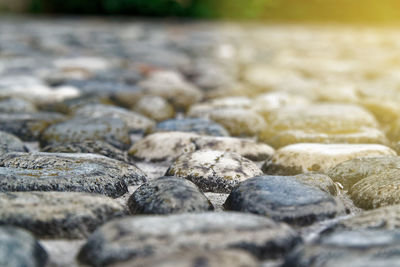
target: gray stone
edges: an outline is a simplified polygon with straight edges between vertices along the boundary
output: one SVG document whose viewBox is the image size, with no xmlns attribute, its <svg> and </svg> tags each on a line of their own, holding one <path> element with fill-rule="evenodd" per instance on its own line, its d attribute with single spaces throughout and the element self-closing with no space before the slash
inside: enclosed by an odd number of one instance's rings
<svg viewBox="0 0 400 267">
<path fill-rule="evenodd" d="M 29 113 L 36 112 L 37 110 L 35 106 L 35 105 L 30 102 L 20 98 L 6 98 L 8 99 L 1 100 L 0 103 L 0 113 Z"/>
<path fill-rule="evenodd" d="M 169 104 L 167 100 L 159 96 L 144 96 L 140 98 L 140 99 L 131 109 L 135 110 L 135 111 L 148 117 L 158 122 L 166 120 L 174 117 L 175 113 L 174 108 Z"/>
<path fill-rule="evenodd" d="M 123 108 L 110 105 L 96 104 L 86 105 L 79 108 L 74 112 L 74 116 L 77 117 L 101 118 L 105 117 L 116 118 L 121 119 L 127 126 L 130 132 L 146 132 L 155 126 L 155 122 L 152 120 L 136 112 L 128 110 Z"/>
<path fill-rule="evenodd" d="M 80 118 L 76 117 L 64 122 L 52 125 L 41 135 L 40 140 L 41 146 L 44 147 L 52 143 L 82 142 L 89 140 L 99 140 L 104 141 L 120 149 L 126 149 L 130 146 L 131 142 L 129 135 L 129 129 L 121 119 L 108 117 L 96 118 Z"/>
<path fill-rule="evenodd" d="M 175 253 L 169 255 L 140 260 L 136 260 L 113 264 L 112 267 L 183 267 L 193 266 L 210 267 L 218 267 L 222 266 L 237 267 L 259 267 L 260 263 L 253 256 L 246 252 L 239 250 L 232 250 L 202 251 L 191 251 L 191 250 Z"/>
<path fill-rule="evenodd" d="M 17 137 L 13 135 L 6 132 L 0 131 L 0 154 L 6 153 L 9 152 L 25 152 L 28 150 L 27 149 L 22 141 Z"/>
<path fill-rule="evenodd" d="M 228 193 L 240 182 L 252 177 L 263 174 L 262 172 L 255 163 L 235 153 L 221 151 L 205 150 L 200 150 L 190 153 L 184 154 L 176 159 L 174 163 L 169 168 L 166 173 L 167 176 L 174 176 L 184 178 L 189 180 L 196 184 L 203 192 Z"/>
<path fill-rule="evenodd" d="M 41 133 L 50 125 L 54 123 L 59 122 L 66 118 L 62 115 L 57 113 L 43 112 L 38 112 L 34 113 L 14 113 L 10 114 L 4 113 L 0 113 L 0 131 L 8 132 L 17 136 L 24 141 L 36 141 Z"/>
<path fill-rule="evenodd" d="M 229 136 L 229 134 L 225 128 L 221 125 L 217 123 L 210 120 L 199 118 L 186 118 L 184 119 L 173 119 L 165 121 L 158 123 L 155 129 L 155 132 L 167 132 L 174 131 L 187 132 L 191 132 L 203 135 L 220 136 Z"/>
<path fill-rule="evenodd" d="M 128 201 L 128 206 L 132 214 L 166 214 L 190 212 L 200 212 L 214 209 L 212 204 L 202 192 L 198 189 L 196 185 L 189 181 L 184 179 L 172 177 L 161 177 L 151 181 L 140 186 L 131 196 Z"/>
<path fill-rule="evenodd" d="M 0 226 L 0 266 L 9 267 L 38 267 L 45 266 L 48 258 L 46 251 L 42 247 L 34 237 L 27 231 L 10 226 Z"/>
<path fill-rule="evenodd" d="M 45 152 L 38 152 L 36 153 L 9 153 L 0 155 L 0 191 L 6 192 L 15 191 L 66 191 L 89 192 L 102 194 L 113 197 L 119 197 L 127 192 L 127 185 L 138 185 L 146 181 L 146 177 L 144 173 L 135 166 L 131 165 L 99 155 L 93 154 L 43 153 Z"/>
<path fill-rule="evenodd" d="M 275 220 L 284 222 L 295 225 L 308 225 L 318 221 L 331 218 L 344 213 L 344 207 L 330 195 L 312 186 L 307 185 L 293 177 L 287 176 L 262 176 L 249 179 L 233 189 L 224 205 L 226 209 L 234 211 L 247 212 L 266 216 Z"/>
<path fill-rule="evenodd" d="M 105 222 L 116 217 L 122 216 L 125 212 L 124 207 L 115 200 L 101 195 L 90 194 L 71 192 L 13 192 L 11 193 L 0 193 L 0 224 L 13 225 L 29 230 L 38 237 L 43 238 L 82 238 L 87 236 L 99 226 Z"/>
<path fill-rule="evenodd" d="M 300 242 L 299 236 L 289 227 L 285 224 L 276 223 L 269 219 L 254 215 L 235 213 L 211 213 L 184 214 L 163 216 L 139 216 L 129 217 L 111 222 L 106 224 L 94 232 L 82 248 L 78 256 L 79 262 L 93 266 L 102 266 L 130 259 L 133 260 L 151 256 L 165 255 L 190 249 L 200 250 L 205 249 L 211 251 L 218 249 L 235 248 L 246 250 L 257 257 L 264 259 L 280 257 Z"/>
<path fill-rule="evenodd" d="M 324 266 L 328 267 L 341 266 L 372 267 L 397 266 L 400 260 L 400 232 L 397 230 L 355 230 L 353 231 L 345 231 L 335 232 L 329 235 L 323 237 L 312 243 L 301 246 L 288 255 L 282 267 L 289 267 L 293 266 L 306 267 L 311 267 Z"/>
<path fill-rule="evenodd" d="M 307 172 L 309 173 L 300 174 L 293 176 L 293 177 L 302 182 L 308 185 L 316 187 L 325 192 L 330 194 L 334 196 L 336 196 L 340 190 L 340 186 L 335 183 L 329 176 L 324 174 L 312 172 Z"/>
<path fill-rule="evenodd" d="M 98 140 L 89 140 L 80 142 L 61 143 L 63 144 L 57 143 L 52 143 L 40 150 L 44 152 L 61 153 L 89 153 L 98 154 L 114 159 L 128 163 L 133 164 L 134 160 L 128 156 L 127 152 L 119 149 L 106 142 Z"/>
</svg>

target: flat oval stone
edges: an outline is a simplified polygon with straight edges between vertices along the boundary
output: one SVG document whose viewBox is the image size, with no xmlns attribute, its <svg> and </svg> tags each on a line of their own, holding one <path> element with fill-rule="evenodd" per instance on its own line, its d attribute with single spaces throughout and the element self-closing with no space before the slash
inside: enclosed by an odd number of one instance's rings
<svg viewBox="0 0 400 267">
<path fill-rule="evenodd" d="M 6 98 L 8 99 L 1 100 L 0 103 L 0 113 L 32 113 L 37 111 L 35 105 L 28 101 L 20 98 Z"/>
<path fill-rule="evenodd" d="M 6 153 L 9 152 L 27 152 L 27 149 L 22 141 L 17 137 L 13 135 L 6 132 L 0 131 L 0 154 Z"/>
<path fill-rule="evenodd" d="M 183 119 L 173 119 L 165 121 L 158 123 L 155 129 L 155 132 L 169 132 L 174 131 L 187 132 L 191 132 L 202 135 L 221 136 L 229 136 L 229 134 L 225 128 L 221 125 L 213 121 L 201 118 L 187 118 Z"/>
<path fill-rule="evenodd" d="M 98 154 L 114 159 L 128 163 L 134 164 L 133 158 L 129 157 L 126 151 L 123 151 L 115 147 L 110 144 L 103 141 L 97 140 L 86 140 L 88 141 L 77 142 L 61 143 L 63 144 L 57 143 L 52 143 L 40 150 L 43 152 L 62 153 L 85 153 Z"/>
<path fill-rule="evenodd" d="M 159 96 L 144 96 L 131 108 L 135 111 L 156 121 L 161 121 L 169 119 L 174 117 L 175 113 L 174 108 L 163 98 Z"/>
<path fill-rule="evenodd" d="M 345 161 L 330 169 L 327 173 L 335 182 L 339 182 L 345 190 L 349 190 L 352 186 L 361 180 L 371 175 L 378 175 L 385 176 L 387 172 L 393 169 L 400 169 L 400 157 L 394 156 L 383 156 L 380 157 L 357 158 Z"/>
<path fill-rule="evenodd" d="M 0 226 L 0 266 L 15 267 L 23 266 L 28 267 L 34 267 L 45 266 L 48 259 L 47 253 L 44 249 L 35 238 L 28 232 L 24 230 L 14 227 L 10 226 Z"/>
<path fill-rule="evenodd" d="M 0 113 L 0 131 L 8 132 L 17 136 L 24 141 L 37 141 L 41 133 L 49 126 L 54 123 L 60 122 L 66 118 L 59 113 L 49 112 L 36 112 L 34 113 L 14 113 L 10 114 L 4 113 Z"/>
<path fill-rule="evenodd" d="M 338 194 L 340 186 L 338 185 L 327 175 L 319 173 L 310 172 L 308 173 L 300 174 L 293 176 L 293 177 L 302 182 L 308 185 L 316 187 L 323 191 L 332 195 L 335 196 Z"/>
<path fill-rule="evenodd" d="M 248 179 L 232 190 L 224 205 L 224 207 L 228 210 L 252 213 L 266 216 L 277 221 L 283 221 L 290 224 L 297 225 L 308 225 L 318 221 L 331 218 L 344 213 L 343 205 L 339 203 L 330 195 L 312 186 L 307 185 L 293 177 L 287 176 L 261 176 Z"/>
<path fill-rule="evenodd" d="M 198 212 L 212 210 L 215 208 L 214 207 L 204 194 L 198 189 L 196 185 L 189 181 L 184 179 L 172 177 L 161 177 L 148 182 L 140 186 L 131 196 L 128 201 L 128 207 L 132 214 L 166 214 L 190 212 Z"/>
<path fill-rule="evenodd" d="M 396 152 L 386 146 L 375 144 L 324 144 L 301 143 L 297 144 L 289 145 L 277 150 L 273 157 L 263 165 L 262 169 L 267 174 L 290 175 L 313 171 L 326 172 L 332 167 L 340 163 L 354 158 L 361 157 L 387 156 L 396 155 Z"/>
<path fill-rule="evenodd" d="M 87 236 L 99 226 L 107 221 L 125 214 L 125 208 L 114 199 L 99 195 L 71 192 L 13 192 L 11 193 L 0 193 L 0 224 L 13 225 L 29 230 L 38 237 L 43 238 L 83 238 Z"/>
<path fill-rule="evenodd" d="M 226 193 L 230 192 L 234 186 L 247 179 L 262 174 L 262 172 L 255 163 L 235 153 L 209 150 L 200 150 L 190 153 L 184 154 L 176 159 L 174 163 L 169 168 L 166 173 L 167 176 L 174 176 L 184 178 L 189 180 L 196 184 L 203 192 Z"/>
<path fill-rule="evenodd" d="M 0 155 L 0 191 L 4 192 L 19 191 L 67 191 L 88 192 L 102 194 L 113 197 L 119 197 L 127 192 L 127 185 L 138 185 L 146 181 L 146 175 L 139 169 L 135 166 L 131 165 L 99 155 L 93 154 L 43 153 L 45 152 L 38 152 L 36 153 L 9 153 Z"/>
<path fill-rule="evenodd" d="M 82 117 L 80 118 L 76 117 L 64 122 L 52 125 L 44 131 L 40 138 L 40 143 L 42 147 L 44 147 L 52 143 L 82 142 L 89 140 L 99 140 L 104 141 L 120 149 L 126 149 L 130 146 L 131 142 L 129 135 L 129 129 L 125 123 L 121 119 L 108 117 L 96 118 L 88 118 Z"/>
<path fill-rule="evenodd" d="M 313 243 L 304 245 L 299 247 L 287 256 L 282 267 L 296 266 L 303 267 L 325 266 L 329 267 L 338 266 L 351 266 L 362 267 L 366 266 L 370 267 L 377 266 L 393 266 L 397 265 L 400 259 L 399 253 L 400 251 L 400 232 L 397 230 L 354 230 L 352 231 L 339 231 L 323 237 Z"/>
<path fill-rule="evenodd" d="M 122 120 L 125 123 L 129 130 L 129 132 L 145 132 L 150 130 L 155 125 L 154 121 L 136 112 L 128 110 L 123 108 L 110 105 L 97 104 L 87 105 L 78 108 L 74 113 L 75 117 L 102 118 L 104 117 L 115 118 Z"/>
<path fill-rule="evenodd" d="M 165 256 L 151 257 L 148 259 L 128 261 L 111 265 L 111 267 L 186 267 L 191 266 L 214 267 L 222 266 L 239 267 L 259 267 L 260 263 L 250 254 L 242 250 L 228 249 L 230 250 L 204 251 L 187 251 L 170 254 Z"/>
<path fill-rule="evenodd" d="M 259 137 L 259 139 L 276 148 L 295 143 L 373 143 L 383 144 L 387 142 L 384 133 L 377 129 L 378 125 L 373 115 L 359 106 L 347 104 L 315 104 L 310 106 L 304 105 L 283 107 L 271 111 L 265 118 L 267 125 Z"/>
<path fill-rule="evenodd" d="M 199 250 L 206 249 L 212 251 L 219 249 L 236 248 L 245 250 L 257 257 L 263 259 L 278 257 L 290 250 L 300 242 L 300 238 L 290 227 L 285 224 L 276 223 L 271 220 L 256 215 L 223 212 L 219 213 L 211 212 L 207 213 L 183 214 L 163 216 L 135 216 L 109 222 L 94 232 L 90 237 L 79 253 L 78 258 L 81 263 L 96 266 L 106 265 L 130 259 L 132 261 L 150 256 L 167 255 L 178 252 L 183 252 L 189 249 Z"/>
<path fill-rule="evenodd" d="M 400 183 L 400 169 L 389 169 L 383 173 L 375 174 L 370 175 L 354 184 L 348 191 L 355 205 L 361 208 L 366 209 L 373 209 L 378 207 L 396 204 L 400 204 L 400 197 L 399 193 Z"/>
</svg>

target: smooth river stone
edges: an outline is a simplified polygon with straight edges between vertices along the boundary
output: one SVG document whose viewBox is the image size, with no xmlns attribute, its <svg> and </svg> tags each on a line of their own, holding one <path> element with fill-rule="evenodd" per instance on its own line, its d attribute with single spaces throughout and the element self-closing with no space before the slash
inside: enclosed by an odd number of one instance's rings
<svg viewBox="0 0 400 267">
<path fill-rule="evenodd" d="M 5 98 L 7 99 L 0 100 L 0 113 L 32 113 L 37 111 L 35 105 L 28 101 L 24 99 L 18 98 Z"/>
<path fill-rule="evenodd" d="M 344 214 L 344 208 L 342 204 L 338 202 L 330 195 L 316 188 L 298 180 L 294 177 L 286 176 L 261 176 L 248 179 L 232 190 L 224 205 L 225 209 L 235 211 L 252 213 L 265 216 L 277 221 L 282 221 L 290 224 L 302 226 L 311 224 L 315 222 L 336 217 L 338 215 Z"/>
<path fill-rule="evenodd" d="M 31 233 L 16 227 L 8 226 L 0 226 L 0 266 L 9 267 L 40 267 L 45 266 L 48 259 L 47 253 Z"/>
<path fill-rule="evenodd" d="M 139 169 L 135 166 L 99 155 L 93 154 L 86 154 L 52 153 L 36 152 L 38 153 L 9 153 L 0 155 L 0 191 L 4 192 L 19 191 L 67 191 L 88 192 L 102 194 L 113 197 L 118 197 L 128 192 L 127 185 L 140 185 L 146 181 L 146 175 Z"/>
<path fill-rule="evenodd" d="M 159 122 L 168 119 L 173 118 L 175 114 L 174 108 L 163 98 L 158 96 L 144 96 L 140 98 L 140 99 L 131 109 L 152 119 Z"/>
<path fill-rule="evenodd" d="M 87 236 L 99 226 L 107 221 L 125 214 L 126 212 L 123 206 L 115 200 L 101 195 L 71 192 L 14 192 L 10 193 L 0 193 L 0 224 L 12 225 L 27 229 L 40 238 L 83 238 Z"/>
<path fill-rule="evenodd" d="M 196 185 L 189 181 L 184 179 L 173 177 L 161 177 L 150 181 L 140 186 L 130 197 L 127 204 L 132 214 L 166 214 L 192 212 L 198 212 L 212 210 L 215 208 L 214 207 L 204 194 L 200 191 Z"/>
<path fill-rule="evenodd" d="M 203 192 L 228 193 L 239 183 L 249 178 L 262 174 L 262 172 L 255 163 L 235 153 L 230 152 L 207 150 L 200 150 L 190 153 L 184 154 L 176 159 L 172 165 L 168 169 L 166 173 L 167 176 L 174 176 L 184 178 L 189 180 L 196 184 Z"/>
<path fill-rule="evenodd" d="M 324 144 L 300 143 L 286 146 L 277 150 L 273 157 L 270 160 L 266 161 L 262 168 L 266 174 L 287 175 L 291 175 L 313 171 L 326 172 L 331 168 L 340 163 L 354 158 L 363 157 L 371 157 L 396 155 L 396 152 L 388 147 L 376 144 Z"/>
<path fill-rule="evenodd" d="M 199 118 L 185 118 L 183 119 L 174 119 L 168 120 L 158 123 L 154 131 L 157 132 L 169 132 L 173 131 L 186 132 L 190 132 L 202 135 L 221 136 L 229 136 L 229 134 L 225 128 L 221 125 L 217 123 L 207 119 Z"/>
<path fill-rule="evenodd" d="M 22 141 L 17 137 L 13 135 L 6 132 L 0 131 L 0 154 L 6 153 L 9 152 L 27 152 L 27 149 Z"/>
<path fill-rule="evenodd" d="M 276 223 L 269 219 L 258 216 L 247 214 L 224 212 L 216 213 L 210 212 L 208 213 L 183 214 L 163 216 L 150 215 L 129 217 L 107 223 L 94 232 L 90 237 L 79 253 L 78 258 L 81 263 L 93 266 L 102 266 L 130 259 L 132 261 L 147 257 L 161 256 L 191 250 L 201 250 L 214 251 L 219 249 L 234 248 L 246 250 L 260 259 L 268 259 L 280 257 L 302 241 L 297 233 L 285 224 Z"/>
<path fill-rule="evenodd" d="M 384 133 L 377 129 L 378 124 L 373 115 L 361 107 L 348 104 L 316 104 L 308 106 L 303 105 L 297 106 L 289 106 L 276 109 L 268 114 L 265 118 L 267 126 L 259 136 L 260 140 L 276 148 L 282 147 L 294 143 L 374 143 L 385 144 L 387 141 Z"/>
</svg>

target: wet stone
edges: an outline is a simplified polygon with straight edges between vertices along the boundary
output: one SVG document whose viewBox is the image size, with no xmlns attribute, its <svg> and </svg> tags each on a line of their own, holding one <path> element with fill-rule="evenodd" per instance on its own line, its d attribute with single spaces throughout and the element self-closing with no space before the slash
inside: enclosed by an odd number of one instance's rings
<svg viewBox="0 0 400 267">
<path fill-rule="evenodd" d="M 12 225 L 26 229 L 32 232 L 36 237 L 45 238 L 83 238 L 87 236 L 99 226 L 107 221 L 125 214 L 125 210 L 123 206 L 113 199 L 100 195 L 70 192 L 14 192 L 10 193 L 0 193 L 0 224 Z"/>
<path fill-rule="evenodd" d="M 13 135 L 6 132 L 0 131 L 0 154 L 6 153 L 9 152 L 27 152 L 27 149 L 22 141 L 17 137 Z"/>
<path fill-rule="evenodd" d="M 290 224 L 302 226 L 311 224 L 315 222 L 336 217 L 337 215 L 344 214 L 344 207 L 330 195 L 318 189 L 314 186 L 310 186 L 298 180 L 294 177 L 286 176 L 261 176 L 248 179 L 232 190 L 224 205 L 225 209 L 235 211 L 252 213 L 266 216 L 277 221 L 282 221 Z"/>
<path fill-rule="evenodd" d="M 44 147 L 50 144 L 55 143 L 81 142 L 89 140 L 99 140 L 104 141 L 122 150 L 129 148 L 131 141 L 129 135 L 129 129 L 125 123 L 121 119 L 108 117 L 94 118 L 76 117 L 64 122 L 52 125 L 41 134 L 40 141 L 41 147 Z"/>
<path fill-rule="evenodd" d="M 176 159 L 166 172 L 166 176 L 174 176 L 184 178 L 189 180 L 196 184 L 203 192 L 228 193 L 240 182 L 252 177 L 263 174 L 262 172 L 255 163 L 235 153 L 209 150 L 201 150 L 190 153 L 184 154 Z"/>
<path fill-rule="evenodd" d="M 128 128 L 130 133 L 133 132 L 145 132 L 150 130 L 155 125 L 154 121 L 140 114 L 123 108 L 110 105 L 94 104 L 92 105 L 86 105 L 75 110 L 74 115 L 76 117 L 100 118 L 107 117 L 112 118 L 116 118 L 121 120 L 125 123 Z"/>
<path fill-rule="evenodd" d="M 140 100 L 133 106 L 133 110 L 156 121 L 161 121 L 169 119 L 174 117 L 175 113 L 174 109 L 164 98 L 157 96 L 145 96 L 140 98 Z"/>
<path fill-rule="evenodd" d="M 32 113 L 37 111 L 35 105 L 28 101 L 20 98 L 5 98 L 7 99 L 0 100 L 0 113 Z"/>
<path fill-rule="evenodd" d="M 192 212 L 198 212 L 212 210 L 214 209 L 212 204 L 202 192 L 198 189 L 196 185 L 189 181 L 184 179 L 172 177 L 161 177 L 142 185 L 132 194 L 128 201 L 128 207 L 132 214 L 166 214 Z"/>
<path fill-rule="evenodd" d="M 79 262 L 93 266 L 102 266 L 130 259 L 131 263 L 142 258 L 159 256 L 191 250 L 203 250 L 214 251 L 219 249 L 234 248 L 246 250 L 257 257 L 263 259 L 280 257 L 301 241 L 298 235 L 289 227 L 285 224 L 276 223 L 269 219 L 258 216 L 247 214 L 220 212 L 222 213 L 210 213 L 183 214 L 163 216 L 135 216 L 109 222 L 94 232 L 82 248 L 78 256 Z"/>
<path fill-rule="evenodd" d="M 54 123 L 60 122 L 66 118 L 62 115 L 57 113 L 49 112 L 37 112 L 33 113 L 13 113 L 9 114 L 5 113 L 0 113 L 0 131 L 8 132 L 17 136 L 24 141 L 36 141 L 41 133 L 49 126 Z"/>
<path fill-rule="evenodd" d="M 335 182 L 339 182 L 345 190 L 349 190 L 353 185 L 365 178 L 372 175 L 379 175 L 382 177 L 386 176 L 388 171 L 395 169 L 400 169 L 400 157 L 394 156 L 383 156 L 381 157 L 357 158 L 343 162 L 334 167 L 330 169 L 327 173 Z"/>
<path fill-rule="evenodd" d="M 40 150 L 43 152 L 60 153 L 87 153 L 103 155 L 103 156 L 128 163 L 133 164 L 134 160 L 130 157 L 128 155 L 126 151 L 123 151 L 113 146 L 108 143 L 102 141 L 90 140 L 79 142 L 61 143 L 63 144 L 57 143 L 52 143 Z"/>
<path fill-rule="evenodd" d="M 26 267 L 36 267 L 45 266 L 48 256 L 46 252 L 43 248 L 38 242 L 33 235 L 26 231 L 15 227 L 9 226 L 0 226 L 0 266 L 15 267 L 25 266 Z"/>
<path fill-rule="evenodd" d="M 225 128 L 221 125 L 210 120 L 199 118 L 187 118 L 183 119 L 173 119 L 165 121 L 158 123 L 155 129 L 155 132 L 169 132 L 174 131 L 187 132 L 191 132 L 202 135 L 221 136 L 229 136 L 229 134 Z"/>
<path fill-rule="evenodd" d="M 184 267 L 190 266 L 213 267 L 225 266 L 236 267 L 257 267 L 261 264 L 252 255 L 242 250 L 235 250 L 232 249 L 228 250 L 206 251 L 187 251 L 175 253 L 169 255 L 140 260 L 135 260 L 114 264 L 113 263 L 112 267 Z"/>
<path fill-rule="evenodd" d="M 375 144 L 324 144 L 300 143 L 286 146 L 277 150 L 273 157 L 270 160 L 266 161 L 262 168 L 266 174 L 291 175 L 309 172 L 311 171 L 326 172 L 331 168 L 340 163 L 347 160 L 359 157 L 371 157 L 396 155 L 396 152 L 386 146 Z"/>
<path fill-rule="evenodd" d="M 282 107 L 268 113 L 265 118 L 267 126 L 259 136 L 261 140 L 277 148 L 296 143 L 374 143 L 383 144 L 387 142 L 384 133 L 377 129 L 378 125 L 373 115 L 364 109 L 355 105 L 343 104 L 317 104 L 313 105 L 302 105 Z"/>
<path fill-rule="evenodd" d="M 351 231 L 344 231 L 334 232 L 330 235 L 324 236 L 315 242 L 301 246 L 288 255 L 285 260 L 283 267 L 296 266 L 302 267 L 317 266 L 328 266 L 326 267 L 341 266 L 371 267 L 380 266 L 396 266 L 400 259 L 399 253 L 400 251 L 400 232 L 397 230 L 355 230 Z"/>
<path fill-rule="evenodd" d="M 146 181 L 146 177 L 144 173 L 135 166 L 131 165 L 99 155 L 93 154 L 82 154 L 50 153 L 38 152 L 36 153 L 9 153 L 0 155 L 0 191 L 4 192 L 19 191 L 65 191 L 88 192 L 102 194 L 113 197 L 118 197 L 127 193 L 127 185 L 138 185 Z"/>
</svg>

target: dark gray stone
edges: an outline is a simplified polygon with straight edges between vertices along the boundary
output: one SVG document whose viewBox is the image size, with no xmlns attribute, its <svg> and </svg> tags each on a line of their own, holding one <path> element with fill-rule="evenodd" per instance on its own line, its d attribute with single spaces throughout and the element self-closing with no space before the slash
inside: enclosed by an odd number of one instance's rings
<svg viewBox="0 0 400 267">
<path fill-rule="evenodd" d="M 163 132 L 174 131 L 187 132 L 191 132 L 203 135 L 220 136 L 229 136 L 229 134 L 225 128 L 221 125 L 217 123 L 210 120 L 199 118 L 187 118 L 183 119 L 174 119 L 168 120 L 158 123 L 154 132 Z"/>
<path fill-rule="evenodd" d="M 204 194 L 198 189 L 196 185 L 189 181 L 181 178 L 169 177 L 161 177 L 151 181 L 139 187 L 131 196 L 128 201 L 128 206 L 132 214 L 166 214 L 190 212 L 200 212 L 214 209 L 214 207 Z"/>
<path fill-rule="evenodd" d="M 190 249 L 199 250 L 204 249 L 212 251 L 217 249 L 236 248 L 245 250 L 259 258 L 263 259 L 280 257 L 291 249 L 301 241 L 298 235 L 286 224 L 276 223 L 269 219 L 249 214 L 231 213 L 222 212 L 218 213 L 210 212 L 206 213 L 185 214 L 157 216 L 153 215 L 129 217 L 107 223 L 93 233 L 78 254 L 79 262 L 93 266 L 103 266 L 129 259 L 133 260 L 151 256 L 165 255 Z"/>
<path fill-rule="evenodd" d="M 328 267 L 341 266 L 372 267 L 397 266 L 400 261 L 400 232 L 397 230 L 355 230 L 353 231 L 345 231 L 335 232 L 329 235 L 323 237 L 315 242 L 301 246 L 288 255 L 282 267 L 290 267 L 294 266 L 303 267 L 317 267 L 321 266 Z"/>
<path fill-rule="evenodd" d="M 330 195 L 312 186 L 305 184 L 294 177 L 284 176 L 262 176 L 249 179 L 243 182 L 238 187 L 234 188 L 223 206 L 229 210 L 253 213 L 263 215 L 278 221 L 283 221 L 295 225 L 308 225 L 321 220 L 332 218 L 344 213 L 344 207 Z"/>
<path fill-rule="evenodd" d="M 127 192 L 127 185 L 138 185 L 146 181 L 146 177 L 144 173 L 135 166 L 99 155 L 93 154 L 82 154 L 50 153 L 38 152 L 36 153 L 9 153 L 0 155 L 0 191 L 4 192 L 19 191 L 69 191 L 98 193 L 113 197 L 119 197 Z"/>
<path fill-rule="evenodd" d="M 40 238 L 82 238 L 86 237 L 99 226 L 105 222 L 116 217 L 122 216 L 125 212 L 124 207 L 117 201 L 101 195 L 71 192 L 14 192 L 12 193 L 0 193 L 0 224 L 12 225 L 27 229 Z"/>
<path fill-rule="evenodd" d="M 50 125 L 54 123 L 59 122 L 65 119 L 65 117 L 59 113 L 47 112 L 38 112 L 34 113 L 14 113 L 10 114 L 4 113 L 0 113 L 0 131 L 8 132 L 17 136 L 24 141 L 36 141 L 41 133 Z"/>
<path fill-rule="evenodd" d="M 114 159 L 132 164 L 134 164 L 133 158 L 128 155 L 127 152 L 121 150 L 103 141 L 95 140 L 89 140 L 80 142 L 61 143 L 63 144 L 58 143 L 54 143 L 50 144 L 42 149 L 41 151 L 45 152 L 60 153 L 88 153 L 99 154 Z"/>
<path fill-rule="evenodd" d="M 6 153 L 9 152 L 27 152 L 27 149 L 22 141 L 17 137 L 13 135 L 6 132 L 0 131 L 0 154 Z"/>
<path fill-rule="evenodd" d="M 52 125 L 41 135 L 40 140 L 41 146 L 44 147 L 52 143 L 82 142 L 89 140 L 99 140 L 104 141 L 120 149 L 125 149 L 129 148 L 131 141 L 129 135 L 129 129 L 125 123 L 121 119 L 108 117 L 96 118 L 79 118 L 77 117 L 64 122 Z"/>
<path fill-rule="evenodd" d="M 47 253 L 34 237 L 28 232 L 18 228 L 10 226 L 0 226 L 0 266 L 7 267 L 40 267 L 45 266 L 48 258 Z"/>
</svg>

